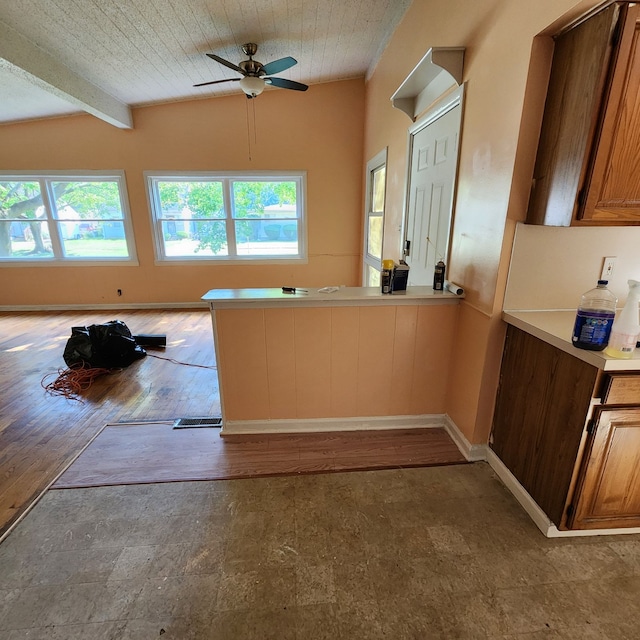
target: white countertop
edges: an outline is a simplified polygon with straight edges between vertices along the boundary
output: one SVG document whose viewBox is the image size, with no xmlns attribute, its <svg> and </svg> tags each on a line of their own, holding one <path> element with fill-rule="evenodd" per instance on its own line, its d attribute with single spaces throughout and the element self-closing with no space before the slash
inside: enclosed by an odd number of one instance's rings
<svg viewBox="0 0 640 640">
<path fill-rule="evenodd" d="M 590 351 L 574 347 L 571 341 L 576 312 L 572 311 L 503 311 L 503 318 L 506 322 L 572 355 L 605 371 L 640 371 L 640 349 L 636 349 L 631 359 L 622 359 L 612 358 L 599 351 Z"/>
<path fill-rule="evenodd" d="M 456 295 L 447 291 L 435 291 L 429 286 L 423 287 L 408 287 L 405 293 L 382 294 L 379 287 L 339 287 L 336 291 L 325 293 L 316 288 L 297 289 L 295 293 L 284 293 L 281 288 L 223 289 L 212 289 L 200 298 L 209 303 L 211 309 L 235 308 L 276 307 L 358 306 L 375 305 L 458 304 L 465 295 Z"/>
</svg>

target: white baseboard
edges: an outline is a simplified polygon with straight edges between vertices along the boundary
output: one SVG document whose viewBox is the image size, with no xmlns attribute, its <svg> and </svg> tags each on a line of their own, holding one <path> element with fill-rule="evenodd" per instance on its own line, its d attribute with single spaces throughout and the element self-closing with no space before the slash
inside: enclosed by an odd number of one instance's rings
<svg viewBox="0 0 640 640">
<path fill-rule="evenodd" d="M 429 414 L 425 415 L 365 417 L 298 419 L 264 420 L 252 420 L 224 421 L 220 435 L 241 434 L 282 433 L 309 433 L 343 431 L 370 430 L 382 430 L 416 428 L 444 427 L 446 416 L 442 414 Z"/>
<path fill-rule="evenodd" d="M 15 312 L 38 311 L 44 312 L 51 311 L 89 311 L 112 310 L 136 310 L 157 309 L 161 310 L 180 309 L 208 309 L 208 304 L 201 301 L 196 301 L 192 302 L 162 302 L 140 303 L 92 304 L 38 305 L 0 305 L 0 312 Z"/>
<path fill-rule="evenodd" d="M 549 538 L 597 536 L 602 535 L 640 534 L 640 528 L 608 529 L 573 530 L 559 530 L 555 524 L 551 521 L 531 496 L 493 451 L 487 446 L 487 462 L 503 483 L 509 490 L 545 536 Z"/>
<path fill-rule="evenodd" d="M 422 414 L 424 415 L 364 417 L 266 420 L 244 421 L 224 421 L 221 431 L 221 435 L 235 435 L 277 433 L 316 433 L 342 431 L 359 431 L 405 429 L 410 428 L 444 428 L 465 458 L 470 462 L 483 461 L 487 459 L 488 445 L 471 445 L 466 438 L 448 415 L 444 414 Z"/>
<path fill-rule="evenodd" d="M 452 439 L 460 451 L 469 462 L 485 461 L 487 458 L 487 445 L 471 444 L 449 416 L 445 415 L 444 427 L 448 434 Z"/>
<path fill-rule="evenodd" d="M 550 537 L 551 528 L 555 526 L 515 477 L 498 457 L 493 450 L 487 447 L 487 461 L 493 470 L 498 476 L 503 483 L 509 490 L 545 536 Z"/>
</svg>

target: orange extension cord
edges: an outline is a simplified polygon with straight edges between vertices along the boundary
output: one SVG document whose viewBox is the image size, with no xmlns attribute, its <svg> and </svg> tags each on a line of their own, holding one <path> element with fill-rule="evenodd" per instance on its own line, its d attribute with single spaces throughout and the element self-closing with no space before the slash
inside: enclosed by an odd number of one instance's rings
<svg viewBox="0 0 640 640">
<path fill-rule="evenodd" d="M 80 394 L 89 388 L 96 378 L 118 370 L 114 370 L 103 368 L 83 368 L 82 365 L 76 365 L 70 368 L 58 370 L 56 379 L 50 382 L 46 382 L 51 376 L 57 374 L 47 374 L 41 381 L 42 386 L 49 395 L 56 396 L 62 396 L 70 400 L 82 401 Z"/>
<path fill-rule="evenodd" d="M 80 396 L 81 392 L 86 391 L 92 384 L 96 378 L 108 374 L 120 371 L 123 369 L 91 368 L 86 368 L 79 364 L 66 369 L 59 369 L 57 374 L 48 374 L 42 379 L 41 384 L 44 389 L 49 395 L 56 396 L 62 396 L 70 400 L 83 401 Z M 182 362 L 174 359 L 147 353 L 147 356 L 180 365 L 209 369 L 217 369 L 216 366 L 194 364 Z M 48 382 L 46 381 L 53 375 L 57 375 L 54 381 Z"/>
</svg>

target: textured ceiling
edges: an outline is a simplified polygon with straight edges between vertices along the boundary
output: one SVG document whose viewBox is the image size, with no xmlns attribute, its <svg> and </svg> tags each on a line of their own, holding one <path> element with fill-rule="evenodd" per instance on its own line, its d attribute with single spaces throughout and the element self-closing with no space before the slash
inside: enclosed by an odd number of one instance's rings
<svg viewBox="0 0 640 640">
<path fill-rule="evenodd" d="M 127 126 L 128 107 L 240 92 L 236 81 L 194 89 L 196 83 L 240 77 L 236 73 L 204 55 L 212 52 L 236 64 L 246 58 L 240 47 L 248 41 L 259 45 L 255 59 L 265 63 L 290 55 L 299 62 L 277 76 L 308 84 L 365 76 L 377 61 L 387 41 L 412 0 L 7 0 L 0 3 L 0 123 L 86 111 L 120 126 Z"/>
</svg>

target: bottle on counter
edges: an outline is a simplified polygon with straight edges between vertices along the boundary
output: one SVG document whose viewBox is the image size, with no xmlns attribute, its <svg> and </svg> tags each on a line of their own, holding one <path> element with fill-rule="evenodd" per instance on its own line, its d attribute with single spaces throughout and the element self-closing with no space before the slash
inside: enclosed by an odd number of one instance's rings
<svg viewBox="0 0 640 640">
<path fill-rule="evenodd" d="M 440 260 L 435 266 L 434 272 L 433 289 L 436 291 L 444 291 L 445 274 L 446 269 L 444 261 Z"/>
<path fill-rule="evenodd" d="M 391 291 L 392 294 L 402 294 L 406 293 L 407 285 L 408 283 L 409 267 L 404 260 L 400 260 L 400 264 L 394 265 L 393 269 Z"/>
<path fill-rule="evenodd" d="M 598 280 L 597 287 L 590 290 L 583 294 L 577 312 L 572 337 L 572 343 L 576 347 L 588 350 L 601 351 L 607 346 L 615 315 L 617 300 L 616 296 L 607 288 L 608 280 Z"/>
<path fill-rule="evenodd" d="M 626 302 L 620 314 L 614 321 L 605 354 L 617 358 L 631 358 L 635 349 L 640 332 L 639 314 L 640 294 L 640 281 L 628 280 L 629 292 Z"/>
<path fill-rule="evenodd" d="M 392 291 L 392 280 L 394 265 L 394 260 L 382 260 L 381 283 L 381 292 L 384 294 L 390 294 Z"/>
</svg>

